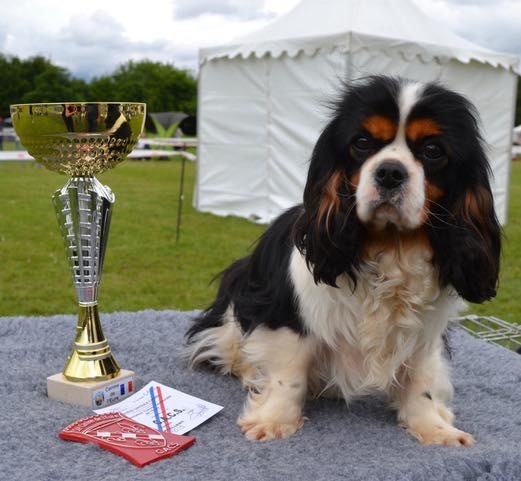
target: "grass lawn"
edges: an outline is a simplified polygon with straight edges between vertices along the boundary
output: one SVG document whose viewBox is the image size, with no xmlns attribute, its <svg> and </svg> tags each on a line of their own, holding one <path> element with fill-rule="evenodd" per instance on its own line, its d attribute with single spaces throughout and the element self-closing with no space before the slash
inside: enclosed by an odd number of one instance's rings
<svg viewBox="0 0 521 481">
<path fill-rule="evenodd" d="M 231 261 L 247 253 L 249 247 L 264 228 L 242 219 L 224 218 L 197 212 L 191 206 L 195 169 L 192 163 L 186 162 L 185 195 L 181 233 L 179 244 L 175 245 L 175 234 L 181 162 L 177 160 L 150 162 L 126 161 L 115 169 L 100 175 L 99 180 L 112 188 L 116 196 L 101 288 L 100 307 L 102 311 L 153 309 L 192 309 L 204 307 L 214 295 L 215 285 L 210 286 L 210 280 Z M 1 163 L 0 168 L 0 284 L 0 315 L 70 313 L 76 310 L 75 293 L 72 286 L 64 249 L 50 198 L 53 192 L 66 182 L 66 177 L 48 171 L 33 163 Z"/>
<path fill-rule="evenodd" d="M 508 208 L 509 216 L 508 222 L 504 229 L 504 233 L 500 280 L 498 294 L 493 301 L 480 305 L 472 305 L 472 311 L 479 314 L 488 315 L 494 315 L 508 321 L 516 322 L 521 324 L 521 161 L 512 162 L 512 172 L 509 195 L 509 204 Z"/>
<path fill-rule="evenodd" d="M 201 309 L 212 299 L 217 285 L 209 285 L 210 280 L 233 260 L 245 254 L 264 228 L 242 219 L 218 217 L 197 212 L 191 206 L 195 170 L 192 162 L 187 164 L 182 230 L 179 244 L 175 245 L 175 233 L 180 167 L 180 160 L 149 162 L 126 161 L 115 169 L 99 176 L 99 180 L 109 185 L 116 194 L 109 243 L 104 267 L 100 301 L 101 311 L 153 309 Z M 50 199 L 53 192 L 65 183 L 66 177 L 48 171 L 33 163 L 0 163 L 0 315 L 75 313 L 75 297 L 62 244 Z M 513 164 L 510 200 L 510 219 L 505 231 L 506 236 L 500 289 L 497 299 L 482 306 L 471 306 L 474 312 L 501 317 L 506 320 L 521 322 L 521 162 Z"/>
</svg>

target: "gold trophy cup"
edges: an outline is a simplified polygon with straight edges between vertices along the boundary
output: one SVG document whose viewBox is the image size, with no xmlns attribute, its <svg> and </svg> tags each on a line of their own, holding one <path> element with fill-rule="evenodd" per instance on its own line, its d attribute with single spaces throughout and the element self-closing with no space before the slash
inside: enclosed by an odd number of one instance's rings
<svg viewBox="0 0 521 481">
<path fill-rule="evenodd" d="M 143 129 L 146 109 L 143 103 L 81 103 L 18 104 L 11 106 L 11 116 L 15 130 L 26 149 L 38 162 L 49 169 L 69 176 L 67 183 L 53 195 L 53 202 L 65 246 L 79 305 L 79 315 L 74 342 L 63 372 L 47 378 L 48 397 L 71 403 L 99 407 L 118 401 L 133 391 L 133 372 L 121 369 L 113 356 L 99 320 L 97 300 L 115 195 L 108 186 L 102 184 L 93 176 L 121 163 L 131 151 Z"/>
</svg>

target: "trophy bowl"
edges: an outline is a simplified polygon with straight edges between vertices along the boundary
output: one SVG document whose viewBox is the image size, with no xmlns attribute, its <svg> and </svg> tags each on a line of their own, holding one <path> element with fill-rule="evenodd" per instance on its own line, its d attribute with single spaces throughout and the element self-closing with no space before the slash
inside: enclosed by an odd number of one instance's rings
<svg viewBox="0 0 521 481">
<path fill-rule="evenodd" d="M 122 372 L 103 333 L 98 312 L 98 293 L 115 197 L 110 188 L 100 183 L 94 175 L 114 167 L 125 159 L 136 143 L 144 127 L 146 108 L 144 103 L 92 102 L 67 102 L 61 103 L 23 104 L 11 105 L 12 122 L 21 142 L 36 161 L 49 169 L 69 176 L 67 183 L 53 194 L 52 200 L 65 247 L 73 283 L 78 298 L 79 312 L 74 342 L 62 373 L 48 378 L 48 395 L 57 399 L 89 405 L 92 401 L 91 393 L 100 386 L 100 382 L 108 382 L 126 375 L 131 386 L 131 371 Z"/>
<path fill-rule="evenodd" d="M 123 160 L 131 152 L 143 129 L 145 118 L 146 105 L 142 103 L 124 103 L 110 102 L 104 103 L 71 102 L 67 103 L 18 104 L 11 106 L 11 114 L 14 128 L 22 143 L 30 155 L 47 168 L 71 176 L 92 176 L 113 167 Z"/>
</svg>

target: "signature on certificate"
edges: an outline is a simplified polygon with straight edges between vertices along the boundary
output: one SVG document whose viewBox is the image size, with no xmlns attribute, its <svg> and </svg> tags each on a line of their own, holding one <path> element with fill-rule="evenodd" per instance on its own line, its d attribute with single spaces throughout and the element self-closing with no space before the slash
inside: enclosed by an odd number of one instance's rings
<svg viewBox="0 0 521 481">
<path fill-rule="evenodd" d="M 190 420 L 192 420 L 196 419 L 205 415 L 208 410 L 207 406 L 203 404 L 195 404 L 197 405 L 193 408 L 186 411 L 186 415 L 190 415 Z"/>
</svg>

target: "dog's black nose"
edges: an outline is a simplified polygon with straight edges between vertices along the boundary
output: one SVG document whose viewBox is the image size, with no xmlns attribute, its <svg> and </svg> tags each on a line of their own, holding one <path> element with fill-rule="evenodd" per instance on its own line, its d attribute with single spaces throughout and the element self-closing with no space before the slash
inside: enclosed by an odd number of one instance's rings
<svg viewBox="0 0 521 481">
<path fill-rule="evenodd" d="M 404 183 L 408 176 L 406 169 L 400 162 L 392 161 L 388 161 L 382 163 L 376 170 L 375 174 L 374 174 L 377 185 L 386 189 L 393 189 L 399 187 L 403 183 Z"/>
</svg>

